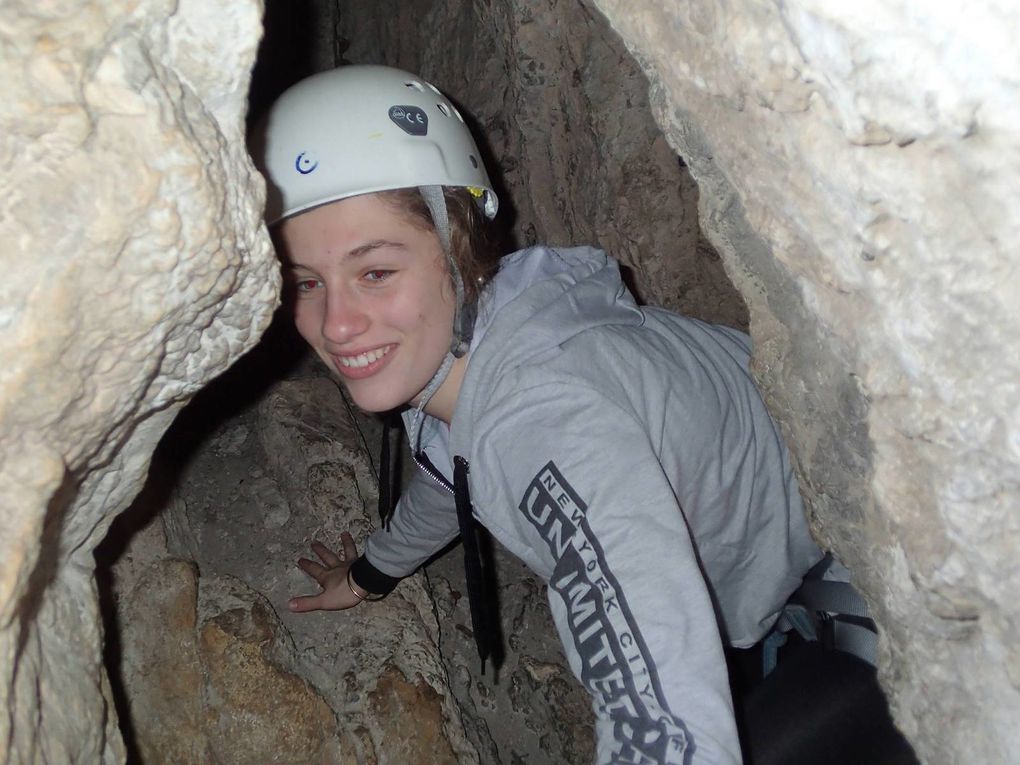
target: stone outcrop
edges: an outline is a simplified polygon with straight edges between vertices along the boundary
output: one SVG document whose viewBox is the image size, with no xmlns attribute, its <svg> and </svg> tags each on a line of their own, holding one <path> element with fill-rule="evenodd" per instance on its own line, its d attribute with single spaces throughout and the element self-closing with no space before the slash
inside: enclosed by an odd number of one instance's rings
<svg viewBox="0 0 1020 765">
<path fill-rule="evenodd" d="M 333 709 L 302 679 L 289 669 L 295 665 L 294 647 L 269 605 L 237 579 L 212 575 L 199 578 L 193 563 L 163 557 L 152 561 L 134 576 L 122 572 L 122 582 L 133 585 L 119 597 L 121 671 L 129 708 L 127 723 L 133 735 L 131 742 L 140 763 L 232 763 L 238 765 L 259 765 L 268 761 L 346 765 L 356 761 L 342 739 Z"/>
<path fill-rule="evenodd" d="M 101 656 L 93 552 L 115 515 L 127 506 L 142 485 L 154 446 L 182 404 L 256 342 L 271 316 L 278 289 L 278 269 L 261 221 L 263 186 L 244 149 L 244 118 L 249 77 L 260 32 L 260 7 L 255 1 L 214 6 L 198 1 L 12 2 L 0 5 L 0 68 L 4 73 L 4 94 L 0 108 L 0 266 L 0 671 L 0 762 L 118 762 L 125 757 Z"/>
<path fill-rule="evenodd" d="M 180 695 L 182 724 L 197 720 L 197 740 L 207 741 L 216 762 L 373 763 L 380 765 L 449 765 L 479 761 L 465 733 L 438 646 L 439 632 L 433 603 L 420 576 L 407 580 L 386 600 L 343 612 L 291 613 L 286 606 L 291 597 L 319 590 L 295 565 L 299 557 L 314 557 L 309 544 L 316 539 L 336 549 L 341 531 L 350 530 L 359 544 L 370 529 L 378 490 L 364 439 L 378 439 L 378 425 L 347 408 L 336 383 L 303 366 L 294 378 L 272 384 L 238 408 L 238 391 L 245 388 L 253 356 L 187 409 L 158 453 L 152 477 L 167 490 L 146 492 L 129 512 L 154 519 L 147 531 L 132 538 L 114 569 L 117 620 L 123 625 L 121 655 L 112 670 L 127 703 L 134 740 L 144 763 L 195 761 L 179 759 L 175 740 L 162 735 L 172 703 L 152 690 L 179 679 L 166 671 L 176 662 L 174 645 L 186 646 L 201 692 Z M 156 593 L 168 589 L 173 603 L 197 592 L 198 608 L 150 605 L 144 595 L 156 583 Z M 156 614 L 179 614 L 181 638 L 153 635 Z M 255 356 L 279 358 L 262 347 Z M 167 670 L 150 674 L 145 668 L 162 665 Z M 165 534 L 164 542 L 144 541 Z"/>
</svg>

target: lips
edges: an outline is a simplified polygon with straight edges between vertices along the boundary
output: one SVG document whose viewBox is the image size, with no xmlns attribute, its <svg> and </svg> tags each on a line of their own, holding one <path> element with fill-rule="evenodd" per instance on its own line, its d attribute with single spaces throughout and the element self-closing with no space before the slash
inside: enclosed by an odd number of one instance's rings
<svg viewBox="0 0 1020 765">
<path fill-rule="evenodd" d="M 391 355 L 391 351 L 396 347 L 395 343 L 354 354 L 331 354 L 335 367 L 340 375 L 349 379 L 362 379 L 373 375 L 389 362 Z"/>
</svg>

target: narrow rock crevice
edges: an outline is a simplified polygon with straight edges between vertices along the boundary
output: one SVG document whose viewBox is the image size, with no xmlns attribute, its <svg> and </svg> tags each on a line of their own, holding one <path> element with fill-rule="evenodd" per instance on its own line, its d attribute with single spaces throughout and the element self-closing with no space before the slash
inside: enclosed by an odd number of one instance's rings
<svg viewBox="0 0 1020 765">
<path fill-rule="evenodd" d="M 1020 64 L 1008 53 L 1020 12 L 981 0 L 959 19 L 922 0 L 892 0 L 872 15 L 809 0 L 670 3 L 653 0 L 489 0 L 479 3 L 324 0 L 207 4 L 80 0 L 47 6 L 12 0 L 0 6 L 0 64 L 8 74 L 0 122 L 0 263 L 0 657 L 0 762 L 468 763 L 590 762 L 593 747 L 589 703 L 566 666 L 546 610 L 544 585 L 502 550 L 495 550 L 508 660 L 496 685 L 477 675 L 458 551 L 439 557 L 385 600 L 341 614 L 290 614 L 287 598 L 315 587 L 293 564 L 316 538 L 335 545 L 344 529 L 361 542 L 375 525 L 377 420 L 354 413 L 278 311 L 279 266 L 262 220 L 265 189 L 246 152 L 245 130 L 283 89 L 306 74 L 345 63 L 385 63 L 417 72 L 452 96 L 470 122 L 498 188 L 506 246 L 593 244 L 618 257 L 641 300 L 751 332 L 754 373 L 789 445 L 815 536 L 847 563 L 882 627 L 880 674 L 896 720 L 924 762 L 1004 762 L 1019 747 L 1020 649 L 1015 645 L 1017 524 L 1020 288 L 1010 247 L 1019 231 L 1009 192 L 1020 179 Z"/>
</svg>

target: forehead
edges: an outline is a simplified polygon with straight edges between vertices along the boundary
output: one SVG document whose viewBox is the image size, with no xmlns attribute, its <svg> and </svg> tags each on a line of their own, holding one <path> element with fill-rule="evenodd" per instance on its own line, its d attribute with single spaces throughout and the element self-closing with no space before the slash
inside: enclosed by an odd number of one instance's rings
<svg viewBox="0 0 1020 765">
<path fill-rule="evenodd" d="M 347 240 L 371 232 L 377 233 L 389 230 L 402 231 L 413 228 L 406 214 L 401 214 L 400 210 L 388 200 L 376 194 L 369 194 L 339 200 L 310 209 L 283 221 L 277 227 L 277 236 L 286 244 L 291 246 L 324 237 Z M 413 230 L 405 233 L 412 234 Z"/>
<path fill-rule="evenodd" d="M 336 201 L 309 210 L 281 222 L 273 232 L 278 251 L 285 262 L 297 265 L 310 265 L 326 258 L 336 259 L 380 249 L 396 251 L 420 252 L 435 249 L 441 253 L 441 246 L 433 229 L 425 227 L 400 205 L 400 198 L 381 194 L 368 194 Z"/>
</svg>

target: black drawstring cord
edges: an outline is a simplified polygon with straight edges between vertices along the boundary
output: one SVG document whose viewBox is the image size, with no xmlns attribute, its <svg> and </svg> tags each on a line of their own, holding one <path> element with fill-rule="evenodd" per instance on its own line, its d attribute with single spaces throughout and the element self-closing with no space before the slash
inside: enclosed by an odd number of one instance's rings
<svg viewBox="0 0 1020 765">
<path fill-rule="evenodd" d="M 474 638 L 481 662 L 482 675 L 484 674 L 486 661 L 491 654 L 491 637 L 483 577 L 483 571 L 476 534 L 468 482 L 469 465 L 463 457 L 454 456 L 454 496 L 463 545 L 467 591 Z"/>
<path fill-rule="evenodd" d="M 498 671 L 504 658 L 501 633 L 498 621 L 498 596 L 493 568 L 492 551 L 483 530 L 474 520 L 468 479 L 469 463 L 462 457 L 456 455 L 453 459 L 454 474 L 452 486 L 464 553 L 466 587 L 474 640 L 480 657 L 482 674 L 487 660 L 491 661 L 494 670 Z M 397 494 L 391 484 L 391 475 L 395 484 L 399 482 L 390 460 L 390 423 L 384 419 L 383 439 L 380 451 L 379 486 L 379 512 L 387 530 L 394 510 L 389 499 Z M 423 453 L 419 452 L 415 458 L 420 468 L 447 487 L 452 488 Z"/>
<path fill-rule="evenodd" d="M 380 452 L 379 478 L 378 507 L 382 528 L 388 531 L 393 511 L 391 477 L 390 432 L 391 428 L 389 418 L 384 416 L 381 447 Z"/>
</svg>

